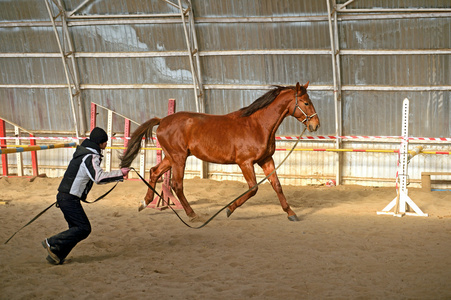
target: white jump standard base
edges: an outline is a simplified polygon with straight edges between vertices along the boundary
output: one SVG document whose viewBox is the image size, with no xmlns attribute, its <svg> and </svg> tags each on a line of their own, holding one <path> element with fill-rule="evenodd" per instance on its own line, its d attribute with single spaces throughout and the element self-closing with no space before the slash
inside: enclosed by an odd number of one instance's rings
<svg viewBox="0 0 451 300">
<path fill-rule="evenodd" d="M 399 217 L 406 215 L 417 216 L 429 217 L 427 213 L 423 213 L 421 210 L 412 200 L 406 193 L 400 190 L 399 195 L 394 199 L 381 211 L 376 212 L 378 215 L 383 214 L 387 214 Z M 412 213 L 409 208 L 414 209 Z"/>
<path fill-rule="evenodd" d="M 399 217 L 406 215 L 421 216 L 427 217 L 429 215 L 422 212 L 420 208 L 416 205 L 408 195 L 407 184 L 407 180 L 408 174 L 407 169 L 409 160 L 414 156 L 420 152 L 420 150 L 416 151 L 411 151 L 409 154 L 408 147 L 408 128 L 409 106 L 409 101 L 406 97 L 403 102 L 402 136 L 402 140 L 399 153 L 397 181 L 396 184 L 399 185 L 397 195 L 382 211 L 378 211 L 377 214 L 388 214 Z M 408 158 L 410 153 L 410 159 Z"/>
</svg>

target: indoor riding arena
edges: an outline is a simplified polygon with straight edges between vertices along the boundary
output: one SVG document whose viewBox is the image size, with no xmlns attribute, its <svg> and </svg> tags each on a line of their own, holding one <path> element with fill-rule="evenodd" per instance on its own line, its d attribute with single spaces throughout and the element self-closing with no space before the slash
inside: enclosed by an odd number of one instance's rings
<svg viewBox="0 0 451 300">
<path fill-rule="evenodd" d="M 336 0 L 221 0 L 1 0 L 0 5 L 0 299 L 195 299 L 451 299 L 451 2 L 447 0 L 418 1 Z M 69 232 L 84 230 L 64 256 L 53 239 L 57 235 L 69 241 Z M 89 232 L 75 221 L 69 204 L 89 220 Z"/>
</svg>

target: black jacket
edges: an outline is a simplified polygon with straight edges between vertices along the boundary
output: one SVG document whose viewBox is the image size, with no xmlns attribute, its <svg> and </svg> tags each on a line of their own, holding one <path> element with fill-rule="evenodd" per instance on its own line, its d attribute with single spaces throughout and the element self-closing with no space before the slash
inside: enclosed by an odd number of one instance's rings
<svg viewBox="0 0 451 300">
<path fill-rule="evenodd" d="M 85 139 L 80 146 L 78 146 L 59 186 L 58 191 L 63 193 L 67 193 L 78 197 L 83 200 L 85 200 L 94 182 L 100 184 L 118 181 L 123 181 L 123 175 L 120 169 L 109 172 L 104 172 L 100 166 L 102 157 L 99 145 L 87 139 Z"/>
</svg>

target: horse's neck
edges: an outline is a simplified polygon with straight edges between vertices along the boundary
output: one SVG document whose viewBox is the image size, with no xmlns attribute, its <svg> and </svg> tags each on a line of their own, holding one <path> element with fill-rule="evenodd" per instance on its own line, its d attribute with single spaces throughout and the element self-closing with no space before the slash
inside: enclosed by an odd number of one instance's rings
<svg viewBox="0 0 451 300">
<path fill-rule="evenodd" d="M 268 131 L 269 136 L 275 136 L 275 133 L 280 125 L 288 114 L 287 113 L 287 107 L 290 100 L 287 98 L 286 94 L 282 94 L 277 97 L 273 102 L 265 108 L 258 111 L 249 117 L 253 117 L 259 120 L 260 125 Z M 281 99 L 277 98 L 281 97 Z"/>
</svg>

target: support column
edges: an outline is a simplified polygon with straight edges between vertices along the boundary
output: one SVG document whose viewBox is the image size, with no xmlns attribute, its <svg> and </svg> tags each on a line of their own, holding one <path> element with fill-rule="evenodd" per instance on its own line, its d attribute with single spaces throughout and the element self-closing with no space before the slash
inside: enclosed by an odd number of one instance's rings
<svg viewBox="0 0 451 300">
<path fill-rule="evenodd" d="M 57 41 L 61 56 L 68 88 L 69 96 L 74 120 L 75 132 L 78 139 L 80 135 L 79 129 L 84 137 L 86 130 L 84 105 L 81 97 L 80 82 L 75 57 L 75 53 L 72 40 L 68 30 L 68 27 L 66 19 L 66 13 L 63 2 L 60 0 L 45 0 L 46 5 L 52 24 Z M 56 24 L 56 20 L 60 17 L 62 26 L 61 25 L 62 34 L 61 39 Z M 53 12 L 53 5 L 56 5 L 58 10 L 55 16 Z M 78 113 L 78 119 L 77 116 L 77 111 Z"/>
<path fill-rule="evenodd" d="M 185 0 L 188 4 L 188 8 L 184 9 L 181 3 L 181 0 L 178 0 L 179 6 L 185 37 L 192 75 L 195 99 L 196 100 L 197 112 L 203 113 L 205 112 L 204 95 L 204 91 L 203 87 L 199 53 L 196 31 L 195 32 L 194 14 L 192 9 L 192 5 L 191 0 Z M 201 178 L 208 178 L 208 163 L 201 160 L 200 175 Z M 189 18 L 186 21 L 186 15 Z"/>
<path fill-rule="evenodd" d="M 337 8 L 336 0 L 332 0 L 334 9 L 331 13 L 330 4 L 330 0 L 326 0 L 328 12 L 329 32 L 330 36 L 331 52 L 333 76 L 335 115 L 336 143 L 336 149 L 342 149 L 342 139 L 340 138 L 343 134 L 342 129 L 342 109 L 341 76 L 340 67 L 339 44 L 337 13 L 336 6 Z M 341 184 L 343 159 L 343 153 L 338 151 L 336 152 L 336 164 L 337 168 L 336 175 L 336 183 L 337 185 Z"/>
<path fill-rule="evenodd" d="M 178 0 L 185 38 L 192 76 L 194 92 L 195 99 L 197 108 L 197 112 L 204 112 L 204 92 L 201 78 L 201 72 L 198 46 L 197 39 L 194 22 L 194 14 L 192 8 L 191 0 L 187 0 L 188 8 L 184 9 L 181 3 L 181 0 Z M 187 21 L 186 16 L 189 16 Z"/>
</svg>

